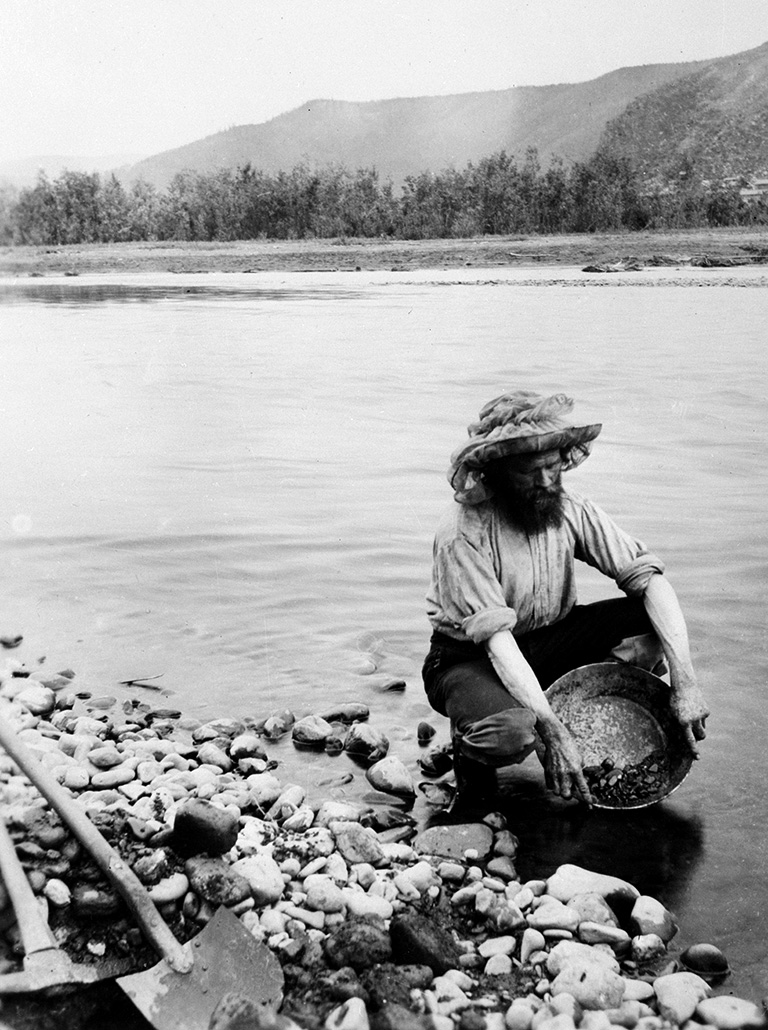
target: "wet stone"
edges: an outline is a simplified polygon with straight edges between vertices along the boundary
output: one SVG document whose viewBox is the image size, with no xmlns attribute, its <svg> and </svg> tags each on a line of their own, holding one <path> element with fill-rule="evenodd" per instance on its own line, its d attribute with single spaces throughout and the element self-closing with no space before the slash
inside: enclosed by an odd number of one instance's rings
<svg viewBox="0 0 768 1030">
<path fill-rule="evenodd" d="M 364 723 L 354 723 L 349 730 L 345 739 L 344 748 L 347 753 L 357 755 L 372 763 L 385 757 L 389 749 L 389 741 L 386 736 Z"/>
<path fill-rule="evenodd" d="M 482 822 L 431 827 L 417 835 L 413 843 L 414 849 L 421 854 L 436 856 L 457 861 L 463 861 L 467 852 L 473 853 L 474 860 L 481 862 L 485 861 L 490 853 L 493 843 L 493 831 Z"/>
</svg>

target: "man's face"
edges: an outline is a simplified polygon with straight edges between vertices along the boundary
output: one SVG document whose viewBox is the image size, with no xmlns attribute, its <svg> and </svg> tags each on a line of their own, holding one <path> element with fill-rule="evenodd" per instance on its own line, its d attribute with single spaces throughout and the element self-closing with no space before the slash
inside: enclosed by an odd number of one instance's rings
<svg viewBox="0 0 768 1030">
<path fill-rule="evenodd" d="M 491 487 L 497 500 L 511 519 L 526 529 L 536 531 L 550 526 L 557 527 L 562 523 L 562 489 L 561 480 L 563 461 L 559 450 L 539 453 L 502 458 L 490 463 L 484 471 L 484 479 Z"/>
</svg>

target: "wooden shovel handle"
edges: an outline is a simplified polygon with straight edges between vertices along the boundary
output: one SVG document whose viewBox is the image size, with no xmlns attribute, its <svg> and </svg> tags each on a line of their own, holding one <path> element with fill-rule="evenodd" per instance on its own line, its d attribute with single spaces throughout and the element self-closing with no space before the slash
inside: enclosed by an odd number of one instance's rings
<svg viewBox="0 0 768 1030">
<path fill-rule="evenodd" d="M 192 967 L 192 958 L 176 939 L 160 915 L 144 886 L 130 868 L 104 838 L 69 794 L 52 776 L 19 738 L 6 721 L 0 718 L 0 744 L 39 791 L 97 863 L 124 899 L 147 939 L 158 954 L 162 956 L 175 972 L 189 972 Z"/>
<path fill-rule="evenodd" d="M 11 900 L 21 935 L 26 956 L 58 946 L 47 924 L 20 862 L 4 820 L 0 816 L 0 872 Z"/>
</svg>

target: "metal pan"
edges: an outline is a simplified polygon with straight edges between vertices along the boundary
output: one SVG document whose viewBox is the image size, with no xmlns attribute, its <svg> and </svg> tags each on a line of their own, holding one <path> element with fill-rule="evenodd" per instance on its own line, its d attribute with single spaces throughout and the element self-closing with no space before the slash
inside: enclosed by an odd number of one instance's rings
<svg viewBox="0 0 768 1030">
<path fill-rule="evenodd" d="M 641 797 L 620 798 L 616 789 L 609 789 L 602 798 L 599 789 L 593 789 L 595 807 L 610 809 L 630 809 L 647 807 L 669 797 L 681 784 L 691 768 L 693 757 L 684 735 L 669 706 L 670 687 L 665 681 L 647 671 L 622 663 L 600 663 L 577 668 L 557 680 L 547 691 L 547 698 L 554 712 L 570 731 L 580 749 L 585 768 L 611 764 L 621 770 L 629 770 L 644 762 L 658 766 Z M 660 755 L 658 763 L 648 756 Z"/>
</svg>

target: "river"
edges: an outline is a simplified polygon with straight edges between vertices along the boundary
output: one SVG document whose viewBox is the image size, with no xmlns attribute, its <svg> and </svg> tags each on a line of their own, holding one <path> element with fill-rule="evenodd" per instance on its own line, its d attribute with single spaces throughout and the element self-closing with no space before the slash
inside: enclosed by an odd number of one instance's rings
<svg viewBox="0 0 768 1030">
<path fill-rule="evenodd" d="M 489 281 L 479 271 L 407 274 L 114 275 L 0 283 L 2 604 L 0 634 L 24 633 L 24 644 L 12 654 L 32 667 L 75 669 L 77 689 L 175 706 L 191 717 L 262 715 L 287 707 L 303 714 L 349 698 L 370 704 L 372 724 L 391 738 L 391 750 L 416 772 L 416 724 L 430 717 L 445 740 L 446 723 L 425 704 L 418 671 L 429 638 L 424 608 L 434 526 L 452 497 L 444 476 L 449 455 L 484 401 L 510 387 L 567 392 L 577 399 L 577 415 L 605 424 L 591 458 L 568 478 L 663 557 L 686 613 L 697 671 L 713 711 L 702 758 L 670 801 L 634 815 L 583 811 L 544 799 L 535 767 L 527 767 L 509 819 L 522 840 L 521 873 L 544 876 L 565 860 L 624 876 L 674 909 L 682 926 L 679 945 L 706 940 L 722 947 L 736 970 L 729 989 L 757 1000 L 768 992 L 764 923 L 768 910 L 763 694 L 766 688 L 766 507 L 768 290 L 736 273 L 691 281 L 637 276 L 586 280 L 581 274 L 498 273 Z M 351 795 L 364 793 L 363 773 L 345 757 L 299 755 L 287 741 L 274 749 L 289 777 L 317 793 L 319 780 L 352 770 Z M 592 572 L 581 579 L 581 601 L 614 594 L 615 587 Z M 137 677 L 155 677 L 156 693 L 119 683 Z M 404 692 L 386 689 L 391 680 L 405 680 Z"/>
</svg>

